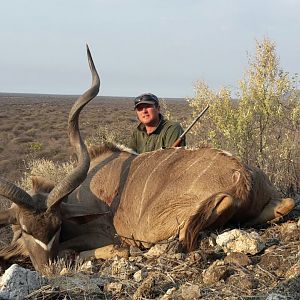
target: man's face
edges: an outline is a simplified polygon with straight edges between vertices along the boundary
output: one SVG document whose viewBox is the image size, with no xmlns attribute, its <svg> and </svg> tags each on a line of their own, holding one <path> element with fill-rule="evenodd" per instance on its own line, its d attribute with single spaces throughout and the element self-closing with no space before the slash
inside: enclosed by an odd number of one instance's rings
<svg viewBox="0 0 300 300">
<path fill-rule="evenodd" d="M 157 107 L 156 108 L 154 104 L 150 104 L 142 103 L 137 106 L 136 109 L 137 116 L 140 122 L 142 123 L 146 126 L 157 126 L 159 122 L 159 114 L 160 110 L 159 106 Z"/>
</svg>

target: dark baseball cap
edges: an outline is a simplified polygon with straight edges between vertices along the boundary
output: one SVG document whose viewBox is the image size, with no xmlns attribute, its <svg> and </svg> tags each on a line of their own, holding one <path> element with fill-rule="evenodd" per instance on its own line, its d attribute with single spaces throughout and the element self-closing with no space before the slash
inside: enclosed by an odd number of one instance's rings
<svg viewBox="0 0 300 300">
<path fill-rule="evenodd" d="M 159 102 L 158 97 L 151 93 L 144 93 L 134 99 L 134 108 L 135 110 L 137 106 L 141 104 L 153 104 L 157 107 L 159 104 Z"/>
</svg>

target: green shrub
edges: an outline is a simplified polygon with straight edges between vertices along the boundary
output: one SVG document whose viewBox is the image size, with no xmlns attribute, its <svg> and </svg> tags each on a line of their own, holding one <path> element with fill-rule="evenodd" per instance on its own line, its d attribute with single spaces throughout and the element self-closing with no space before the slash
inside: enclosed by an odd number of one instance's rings
<svg viewBox="0 0 300 300">
<path fill-rule="evenodd" d="M 41 151 L 43 148 L 43 144 L 39 142 L 32 142 L 28 144 L 29 146 L 29 148 L 30 152 L 34 152 L 35 153 Z"/>
<path fill-rule="evenodd" d="M 193 110 L 191 121 L 209 102 L 210 106 L 209 111 L 195 127 L 191 133 L 194 146 L 202 143 L 206 143 L 212 146 L 229 150 L 247 164 L 256 165 L 263 169 L 270 177 L 273 182 L 284 192 L 299 192 L 300 164 L 299 166 L 300 149 L 299 145 L 300 139 L 299 133 L 300 125 L 300 108 L 299 97 L 296 89 L 297 75 L 292 76 L 280 69 L 275 44 L 267 39 L 256 43 L 256 56 L 249 59 L 249 68 L 244 77 L 240 82 L 240 90 L 236 100 L 232 100 L 231 90 L 223 88 L 217 94 L 211 90 L 205 82 L 199 81 L 195 87 L 195 96 L 187 101 Z"/>
</svg>

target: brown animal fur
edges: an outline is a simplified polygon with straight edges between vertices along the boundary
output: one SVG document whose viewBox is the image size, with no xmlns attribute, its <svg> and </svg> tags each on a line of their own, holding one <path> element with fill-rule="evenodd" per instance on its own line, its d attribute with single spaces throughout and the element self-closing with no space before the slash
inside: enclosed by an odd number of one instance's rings
<svg viewBox="0 0 300 300">
<path fill-rule="evenodd" d="M 91 161 L 97 158 L 103 154 L 110 152 L 118 153 L 119 152 L 126 152 L 137 155 L 134 151 L 121 145 L 117 145 L 113 143 L 107 142 L 99 145 L 91 145 L 88 149 L 89 154 Z"/>
<path fill-rule="evenodd" d="M 39 193 L 41 192 L 46 193 L 50 193 L 53 188 L 54 188 L 55 184 L 54 182 L 50 181 L 47 179 L 40 176 L 33 176 L 31 177 L 32 185 L 32 189 L 33 193 Z"/>
<path fill-rule="evenodd" d="M 9 245 L 2 249 L 0 249 L 0 257 L 2 257 L 7 260 L 13 257 L 20 256 L 24 256 L 24 257 L 28 256 L 28 252 L 25 246 L 23 241 L 19 239 L 10 245 Z"/>
<path fill-rule="evenodd" d="M 114 215 L 114 225 L 119 235 L 130 244 L 133 238 L 146 244 L 152 244 L 176 234 L 180 227 L 180 236 L 189 250 L 195 249 L 199 232 L 206 228 L 223 225 L 230 221 L 245 223 L 258 216 L 271 199 L 280 199 L 279 195 L 264 173 L 260 170 L 246 166 L 224 151 L 208 148 L 190 150 L 180 149 L 166 149 L 142 154 L 137 157 L 109 146 L 99 151 L 99 155 L 93 156 L 91 163 L 91 169 L 87 178 L 90 186 L 83 185 L 91 191 L 99 200 L 109 204 Z M 222 194 L 232 198 L 232 207 L 224 210 L 223 215 L 215 216 L 222 201 Z M 104 165 L 100 169 L 96 168 L 105 161 Z M 216 220 L 211 225 L 212 219 Z"/>
</svg>

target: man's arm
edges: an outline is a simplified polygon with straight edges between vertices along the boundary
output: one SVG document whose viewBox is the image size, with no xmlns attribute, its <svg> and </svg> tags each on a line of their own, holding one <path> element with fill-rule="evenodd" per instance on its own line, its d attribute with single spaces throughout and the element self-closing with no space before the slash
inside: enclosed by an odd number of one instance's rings
<svg viewBox="0 0 300 300">
<path fill-rule="evenodd" d="M 129 148 L 136 152 L 137 152 L 137 138 L 135 132 L 135 130 L 132 134 L 131 139 L 129 143 Z"/>
</svg>

